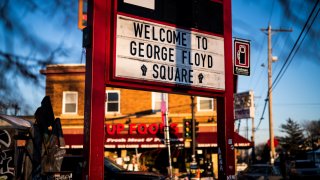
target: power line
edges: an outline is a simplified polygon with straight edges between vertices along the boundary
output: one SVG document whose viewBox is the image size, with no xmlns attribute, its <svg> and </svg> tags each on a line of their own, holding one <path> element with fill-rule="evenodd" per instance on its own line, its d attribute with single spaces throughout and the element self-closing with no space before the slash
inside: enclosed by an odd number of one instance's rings
<svg viewBox="0 0 320 180">
<path fill-rule="evenodd" d="M 285 56 L 284 53 L 285 52 L 284 49 L 286 44 L 284 43 L 283 44 L 280 51 L 281 52 L 279 56 L 278 55 L 279 59 L 283 59 L 281 57 Z M 275 67 L 274 70 L 276 71 L 278 68 L 278 64 L 279 66 L 281 65 L 277 63 L 276 65 L 275 63 Z M 289 36 L 289 34 L 288 34 L 284 41 L 285 42 L 288 42 Z"/>
<path fill-rule="evenodd" d="M 310 29 L 314 22 L 320 10 L 320 8 L 319 8 L 310 25 L 308 28 L 306 33 L 304 33 L 311 18 L 319 2 L 319 0 L 318 0 L 312 10 L 301 32 L 298 37 L 286 60 L 281 69 L 276 77 L 274 81 L 274 83 L 270 90 L 271 91 L 275 88 L 283 76 L 283 74 L 284 74 L 291 63 L 295 55 L 299 49 L 302 43 Z M 300 42 L 300 40 L 303 34 L 304 34 L 304 36 Z M 288 66 L 287 64 L 288 62 Z"/>
<path fill-rule="evenodd" d="M 320 106 L 320 103 L 277 103 L 273 105 L 280 106 Z"/>
<path fill-rule="evenodd" d="M 253 67 L 253 71 L 252 75 L 254 76 L 256 74 L 256 70 L 259 62 L 261 62 L 262 53 L 261 53 L 263 49 L 263 46 L 260 46 L 259 52 L 258 54 L 259 56 L 255 62 L 254 66 Z M 253 82 L 253 81 L 251 78 L 249 85 L 250 88 L 251 86 Z M 260 72 L 259 77 L 257 80 L 259 80 L 261 76 L 262 72 L 263 71 L 258 71 Z M 264 44 L 266 39 L 266 38 L 265 36 L 262 42 L 262 44 Z M 255 85 L 256 87 L 258 83 L 255 83 Z M 255 89 L 254 87 L 253 89 Z"/>
<path fill-rule="evenodd" d="M 279 82 L 282 78 L 284 74 L 288 68 L 296 54 L 300 48 L 305 38 L 314 22 L 320 11 L 320 8 L 319 8 L 310 25 L 307 30 L 298 46 L 294 52 L 292 56 L 288 61 L 289 61 L 288 65 L 284 67 L 284 65 L 281 69 L 277 77 L 279 76 L 278 82 L 277 80 L 276 82 L 277 78 L 275 80 L 274 87 L 272 87 L 272 90 L 277 86 Z M 280 75 L 281 72 L 283 68 L 285 68 L 282 74 Z"/>
<path fill-rule="evenodd" d="M 289 59 L 289 58 L 293 52 L 303 33 L 304 32 L 307 25 L 319 2 L 319 0 L 318 0 L 312 10 L 301 32 L 292 49 L 288 56 L 288 57 L 285 62 L 277 76 L 274 82 L 276 82 L 273 84 L 273 88 L 271 87 L 270 91 L 275 88 L 275 87 L 278 83 L 283 75 L 280 78 L 280 75 L 284 69 L 286 64 L 288 63 Z M 264 106 L 262 114 L 256 129 L 257 131 L 259 127 L 261 123 L 261 122 L 264 118 L 264 114 L 266 109 L 267 101 L 268 103 L 269 96 L 267 95 Z M 308 30 L 308 32 L 311 27 L 315 19 L 315 18 L 318 14 L 320 10 L 320 9 L 319 9 L 313 20 L 311 25 L 309 26 Z M 285 72 L 287 68 L 286 68 L 284 72 Z M 301 43 L 299 46 L 300 47 Z M 291 59 L 290 61 L 292 61 Z"/>
<path fill-rule="evenodd" d="M 268 23 L 270 23 L 271 19 L 273 14 L 274 4 L 275 1 L 273 0 L 272 3 L 271 13 L 270 14 Z"/>
<path fill-rule="evenodd" d="M 253 71 L 252 75 L 255 75 L 257 67 L 258 62 L 262 61 L 261 60 L 261 58 L 262 52 L 261 54 L 263 47 L 264 46 L 260 46 L 259 53 L 258 52 L 259 56 L 253 67 Z M 275 1 L 273 0 L 272 3 L 271 7 L 270 14 L 268 22 L 270 23 L 271 19 L 273 15 Z M 254 88 L 262 81 L 258 81 L 263 73 L 263 71 L 258 71 L 260 72 L 259 77 L 258 79 L 257 77 L 257 81 L 259 82 L 255 83 L 255 87 L 252 89 L 256 89 Z M 250 80 L 249 86 L 250 88 L 253 82 L 253 80 Z M 264 44 L 266 39 L 266 38 L 267 37 L 263 38 L 263 40 L 262 44 Z"/>
<path fill-rule="evenodd" d="M 254 129 L 258 130 L 259 126 L 260 126 L 261 122 L 264 118 L 264 115 L 266 108 L 268 100 L 268 97 L 267 99 L 266 97 L 265 102 L 262 114 L 258 124 L 256 128 Z"/>
</svg>

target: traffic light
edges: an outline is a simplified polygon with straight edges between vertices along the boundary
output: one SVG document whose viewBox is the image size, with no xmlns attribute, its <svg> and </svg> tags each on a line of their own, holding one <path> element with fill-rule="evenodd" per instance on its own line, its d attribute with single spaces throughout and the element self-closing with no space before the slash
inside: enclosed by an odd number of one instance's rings
<svg viewBox="0 0 320 180">
<path fill-rule="evenodd" d="M 78 0 L 78 28 L 80 29 L 84 29 L 87 25 L 87 12 L 88 0 Z"/>
<path fill-rule="evenodd" d="M 192 139 L 192 120 L 190 119 L 184 119 L 183 122 L 183 126 L 184 134 L 183 132 L 184 136 L 184 140 L 191 141 Z"/>
<path fill-rule="evenodd" d="M 195 119 L 195 136 L 197 137 L 199 129 L 199 121 L 198 123 Z"/>
</svg>

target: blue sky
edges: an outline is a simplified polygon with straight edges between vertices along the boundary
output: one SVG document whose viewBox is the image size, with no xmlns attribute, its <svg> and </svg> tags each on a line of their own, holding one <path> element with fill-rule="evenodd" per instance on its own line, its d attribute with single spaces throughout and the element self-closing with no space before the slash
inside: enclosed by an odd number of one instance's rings
<svg viewBox="0 0 320 180">
<path fill-rule="evenodd" d="M 255 125 L 257 126 L 262 116 L 263 108 L 267 94 L 267 40 L 267 35 L 262 32 L 260 28 L 267 28 L 269 23 L 275 29 L 283 28 L 286 29 L 292 28 L 294 32 L 289 32 L 273 33 L 272 40 L 273 56 L 277 56 L 279 60 L 273 64 L 273 82 L 278 74 L 288 56 L 291 49 L 302 29 L 303 24 L 301 25 L 298 20 L 292 21 L 284 16 L 284 10 L 278 0 L 262 1 L 234 0 L 232 4 L 233 6 L 233 36 L 240 38 L 251 40 L 251 77 L 245 77 L 243 76 L 239 77 L 238 92 L 253 90 L 255 95 L 255 105 L 256 109 L 255 116 Z M 282 135 L 280 131 L 280 125 L 286 123 L 288 117 L 302 124 L 304 121 L 320 119 L 320 80 L 320 67 L 319 54 L 314 54 L 307 51 L 308 49 L 319 48 L 319 43 L 315 42 L 311 37 L 307 35 L 300 48 L 277 85 L 273 91 L 273 112 L 274 132 L 275 136 Z M 299 17 L 302 23 L 306 21 L 315 3 L 309 4 L 302 1 L 290 1 L 290 7 L 295 13 L 299 13 Z M 261 143 L 265 142 L 269 139 L 268 108 L 267 107 L 260 125 L 256 132 L 255 139 L 257 143 Z M 246 120 L 241 120 L 240 127 L 240 134 L 246 135 Z M 311 29 L 319 29 L 320 18 L 317 17 Z M 249 120 L 249 138 L 251 135 L 251 120 Z M 313 35 L 318 38 L 320 33 Z M 234 125 L 238 127 L 238 120 Z M 266 65 L 263 68 L 262 64 Z"/>
<path fill-rule="evenodd" d="M 232 0 L 233 37 L 247 39 L 251 41 L 251 75 L 248 77 L 240 76 L 238 84 L 238 92 L 253 90 L 255 97 L 255 125 L 258 125 L 263 112 L 263 108 L 267 92 L 267 35 L 263 33 L 260 29 L 265 28 L 270 24 L 273 28 L 292 28 L 294 32 L 276 33 L 272 35 L 273 55 L 278 57 L 279 60 L 273 64 L 273 78 L 277 76 L 302 28 L 303 24 L 307 19 L 315 0 L 306 2 L 299 0 L 286 1 L 274 0 Z M 297 54 L 294 57 L 290 65 L 273 91 L 273 114 L 275 135 L 281 135 L 279 128 L 289 118 L 301 123 L 307 120 L 320 120 L 320 65 L 319 54 L 320 42 L 315 40 L 320 39 L 320 19 L 318 16 L 311 29 L 313 33 L 308 34 Z M 71 19 L 72 25 L 67 25 L 61 22 L 63 18 L 60 12 L 49 18 L 43 12 L 27 13 L 21 11 L 20 17 L 42 40 L 49 43 L 54 47 L 63 44 L 68 50 L 68 56 L 59 59 L 59 63 L 85 63 L 84 59 L 81 60 L 82 54 L 82 33 L 77 27 L 76 18 Z M 39 105 L 45 93 L 43 87 L 35 89 L 33 86 L 29 86 L 29 82 L 19 82 L 18 86 L 26 92 L 26 101 L 33 105 L 31 112 L 34 112 Z M 269 139 L 268 122 L 268 110 L 267 108 L 260 125 L 256 133 L 256 143 L 264 143 Z M 290 6 L 286 6 L 293 13 L 299 18 L 288 19 L 284 14 L 285 9 L 279 2 L 290 2 Z M 13 44 L 25 50 L 18 53 L 21 55 L 29 55 L 30 49 L 24 47 L 23 40 L 16 40 Z M 241 120 L 240 129 L 240 134 L 245 135 L 246 131 L 246 120 Z M 249 138 L 251 135 L 251 119 L 249 121 Z M 0 38 L 4 38 L 7 36 L 1 30 Z M 0 43 L 0 48 L 3 49 L 9 48 Z M 235 121 L 235 127 L 238 127 L 238 121 Z M 77 4 L 74 4 L 75 11 L 77 11 Z M 43 78 L 43 86 L 46 85 Z M 309 34 L 313 34 L 311 39 Z M 30 97 L 30 93 L 35 94 Z"/>
<path fill-rule="evenodd" d="M 5 23 L 1 18 L 0 25 L 0 51 L 10 53 L 22 57 L 27 57 L 31 59 L 47 59 L 52 51 L 62 46 L 64 51 L 60 53 L 66 53 L 66 56 L 62 56 L 58 53 L 57 63 L 85 63 L 83 58 L 81 62 L 82 48 L 82 33 L 77 26 L 77 14 L 78 0 L 71 0 L 60 4 L 68 6 L 69 10 L 63 9 L 56 7 L 55 1 L 44 3 L 38 0 L 29 1 L 13 0 L 1 2 L 0 7 L 6 10 L 5 14 L 7 19 L 13 23 L 11 30 L 6 29 Z M 6 74 L 8 81 L 19 89 L 22 95 L 21 100 L 19 100 L 20 104 L 23 108 L 22 114 L 32 115 L 40 104 L 45 94 L 44 86 L 45 87 L 44 75 L 42 75 L 41 87 L 35 86 L 33 82 L 22 78 L 18 78 L 15 71 L 11 72 L 7 71 Z M 38 74 L 41 67 L 36 67 L 32 66 L 32 71 Z M 26 59 L 22 59 L 23 63 L 30 65 L 35 63 Z"/>
</svg>

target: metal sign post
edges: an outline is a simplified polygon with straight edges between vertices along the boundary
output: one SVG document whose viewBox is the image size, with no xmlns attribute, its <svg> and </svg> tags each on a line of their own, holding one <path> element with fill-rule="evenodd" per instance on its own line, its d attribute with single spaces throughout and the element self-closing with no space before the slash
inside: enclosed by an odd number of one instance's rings
<svg viewBox="0 0 320 180">
<path fill-rule="evenodd" d="M 173 177 L 173 172 L 172 163 L 171 154 L 170 137 L 170 125 L 168 121 L 167 114 L 168 110 L 167 109 L 166 102 L 164 98 L 164 94 L 162 92 L 161 97 L 161 108 L 162 118 L 164 122 L 164 133 L 165 143 L 167 147 L 168 151 L 168 152 L 169 169 L 168 170 L 169 176 L 172 180 Z"/>
<path fill-rule="evenodd" d="M 88 1 L 88 18 L 89 38 L 91 41 L 88 45 L 87 50 L 86 65 L 85 88 L 85 101 L 84 124 L 84 145 L 83 179 L 98 180 L 104 179 L 104 141 L 105 143 L 104 125 L 105 113 L 104 115 L 105 97 L 105 81 L 104 79 L 106 63 L 105 58 L 108 53 L 101 44 L 105 44 L 106 40 L 110 39 L 110 34 L 100 28 L 92 28 L 94 24 L 103 24 L 107 23 L 106 25 L 110 24 L 110 20 L 106 22 L 106 17 L 102 9 L 108 8 L 106 1 Z"/>
<path fill-rule="evenodd" d="M 236 179 L 235 174 L 235 162 L 234 139 L 234 97 L 234 80 L 232 66 L 232 39 L 231 35 L 232 31 L 231 15 L 231 1 L 227 0 L 228 1 L 223 1 L 224 9 L 224 20 L 225 42 L 225 69 L 226 67 L 225 79 L 226 85 L 224 97 L 217 97 L 217 116 L 218 148 L 218 179 Z"/>
</svg>

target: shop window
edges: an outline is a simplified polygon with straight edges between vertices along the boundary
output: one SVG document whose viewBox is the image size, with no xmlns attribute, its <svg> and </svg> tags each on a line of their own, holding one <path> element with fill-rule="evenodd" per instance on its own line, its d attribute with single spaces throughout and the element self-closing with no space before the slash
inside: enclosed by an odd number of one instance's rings
<svg viewBox="0 0 320 180">
<path fill-rule="evenodd" d="M 152 92 L 152 109 L 154 112 L 161 111 L 161 107 L 162 95 L 163 94 L 165 102 L 166 102 L 166 107 L 168 110 L 168 94 L 164 93 Z"/>
<path fill-rule="evenodd" d="M 115 113 L 120 113 L 120 91 L 113 91 L 115 90 L 111 91 L 109 90 L 107 91 L 106 92 L 106 97 L 105 112 L 106 114 Z"/>
<path fill-rule="evenodd" d="M 78 104 L 78 92 L 74 91 L 64 91 L 63 94 L 63 114 L 77 114 Z"/>
<path fill-rule="evenodd" d="M 197 97 L 197 107 L 198 111 L 213 111 L 213 98 L 203 97 Z"/>
</svg>

